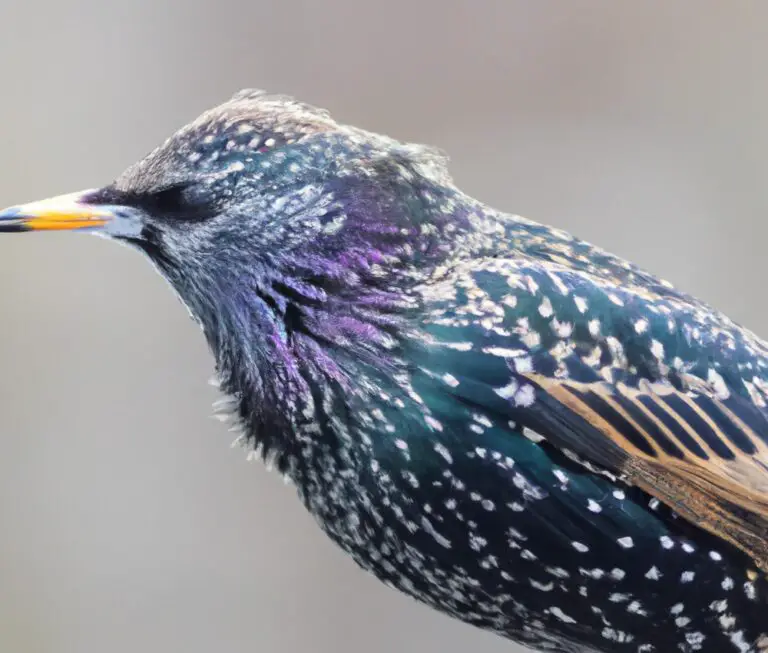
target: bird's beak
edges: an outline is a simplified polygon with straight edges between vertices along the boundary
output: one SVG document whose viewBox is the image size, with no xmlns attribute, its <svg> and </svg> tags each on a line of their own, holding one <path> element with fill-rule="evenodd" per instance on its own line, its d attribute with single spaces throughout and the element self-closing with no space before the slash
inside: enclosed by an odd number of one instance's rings
<svg viewBox="0 0 768 653">
<path fill-rule="evenodd" d="M 10 207 L 0 212 L 0 232 L 98 229 L 102 229 L 116 218 L 114 207 L 87 204 L 86 198 L 95 192 L 92 190 L 53 197 L 48 199 Z"/>
</svg>

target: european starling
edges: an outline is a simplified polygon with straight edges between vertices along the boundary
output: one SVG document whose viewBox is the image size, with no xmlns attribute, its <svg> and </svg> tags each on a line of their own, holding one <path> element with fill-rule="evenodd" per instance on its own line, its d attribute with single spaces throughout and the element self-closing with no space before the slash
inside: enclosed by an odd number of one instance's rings
<svg viewBox="0 0 768 653">
<path fill-rule="evenodd" d="M 647 653 L 768 651 L 768 344 L 721 313 L 638 267 L 557 229 L 494 210 L 456 189 L 440 152 L 340 124 L 323 111 L 286 97 L 247 89 L 200 116 L 104 188 L 11 208 L 0 214 L 2 231 L 73 229 L 101 234 L 141 250 L 169 282 L 206 335 L 224 397 L 222 408 L 240 428 L 242 444 L 286 475 L 322 529 L 360 565 L 387 584 L 449 615 L 541 651 Z"/>
</svg>

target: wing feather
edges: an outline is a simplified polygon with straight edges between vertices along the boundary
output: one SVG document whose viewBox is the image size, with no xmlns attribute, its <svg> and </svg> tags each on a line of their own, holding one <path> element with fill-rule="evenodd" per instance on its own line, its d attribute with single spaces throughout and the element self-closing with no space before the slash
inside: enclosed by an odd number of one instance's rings
<svg viewBox="0 0 768 653">
<path fill-rule="evenodd" d="M 603 383 L 589 384 L 549 378 L 533 373 L 522 375 L 538 389 L 566 409 L 560 414 L 566 416 L 560 429 L 548 430 L 545 437 L 584 454 L 582 442 L 599 434 L 626 454 L 617 470 L 624 478 L 677 510 L 681 515 L 734 544 L 752 556 L 759 566 L 768 571 L 768 446 L 734 411 L 715 398 L 681 392 L 668 384 L 647 384 L 645 390 Z M 735 432 L 739 433 L 740 449 L 731 444 Z M 709 408 L 705 411 L 700 404 L 701 400 Z"/>
</svg>

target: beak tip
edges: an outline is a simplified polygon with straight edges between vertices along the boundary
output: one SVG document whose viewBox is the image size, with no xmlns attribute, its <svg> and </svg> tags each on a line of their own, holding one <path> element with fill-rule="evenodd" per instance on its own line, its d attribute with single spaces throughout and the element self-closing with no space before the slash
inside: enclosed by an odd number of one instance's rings
<svg viewBox="0 0 768 653">
<path fill-rule="evenodd" d="M 14 206 L 0 211 L 0 232 L 5 233 L 12 233 L 25 232 L 30 230 L 22 218 L 22 212 L 19 206 Z"/>
</svg>

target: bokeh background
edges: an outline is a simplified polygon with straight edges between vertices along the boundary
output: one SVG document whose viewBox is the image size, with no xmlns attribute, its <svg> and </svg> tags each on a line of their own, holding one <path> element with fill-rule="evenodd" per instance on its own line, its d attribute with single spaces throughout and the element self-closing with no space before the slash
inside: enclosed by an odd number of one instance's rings
<svg viewBox="0 0 768 653">
<path fill-rule="evenodd" d="M 768 192 L 768 3 L 751 0 L 578 0 L 390 0 L 386 2 L 241 0 L 32 1 L 25 3 L 0 3 L 0 205 L 104 184 L 179 126 L 241 87 L 259 86 L 329 108 L 338 119 L 404 139 L 435 144 L 451 153 L 455 178 L 464 189 L 501 208 L 560 226 L 659 273 L 767 336 L 766 259 Z M 96 238 L 67 235 L 4 235 L 0 248 L 0 651 L 46 653 L 223 652 L 513 652 L 516 647 L 412 603 L 363 574 L 325 539 L 282 481 L 229 447 L 232 434 L 208 416 L 215 393 L 206 383 L 213 366 L 200 333 L 160 278 L 138 254 Z"/>
</svg>

